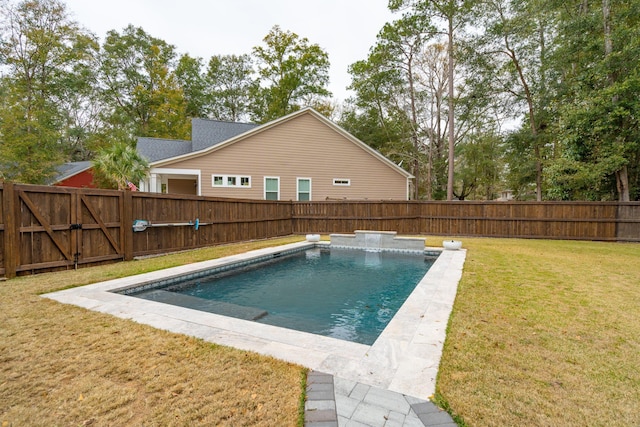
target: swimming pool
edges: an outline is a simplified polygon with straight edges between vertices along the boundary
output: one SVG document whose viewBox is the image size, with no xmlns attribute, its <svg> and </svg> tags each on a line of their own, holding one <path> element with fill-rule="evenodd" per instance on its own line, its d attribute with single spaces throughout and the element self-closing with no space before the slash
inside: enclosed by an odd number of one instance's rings
<svg viewBox="0 0 640 427">
<path fill-rule="evenodd" d="M 270 356 L 351 380 L 425 399 L 435 392 L 435 383 L 449 316 L 453 306 L 466 255 L 466 250 L 450 251 L 434 248 L 426 248 L 441 253 L 376 341 L 371 346 L 279 327 L 132 297 L 117 292 L 212 269 L 222 268 L 230 264 L 252 263 L 261 258 L 266 259 L 287 251 L 314 247 L 306 241 L 281 246 L 255 250 L 245 253 L 102 282 L 43 295 L 45 298 L 130 320 L 156 328 L 194 337 L 213 343 Z"/>
<path fill-rule="evenodd" d="M 344 249 L 313 247 L 229 270 L 205 272 L 198 278 L 176 279 L 156 288 L 144 287 L 143 291 L 127 290 L 128 294 L 142 298 L 307 332 L 369 345 L 374 342 L 434 262 L 435 256 L 426 256 L 422 253 L 403 253 L 387 251 L 374 252 L 355 249 Z"/>
</svg>

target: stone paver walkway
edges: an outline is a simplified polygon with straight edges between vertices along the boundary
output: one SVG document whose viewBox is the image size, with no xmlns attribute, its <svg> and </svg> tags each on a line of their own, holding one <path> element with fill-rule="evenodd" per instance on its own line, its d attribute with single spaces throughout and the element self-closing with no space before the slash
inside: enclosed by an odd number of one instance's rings
<svg viewBox="0 0 640 427">
<path fill-rule="evenodd" d="M 312 371 L 307 376 L 307 399 L 305 405 L 305 427 L 453 427 L 457 426 L 449 414 L 428 401 L 356 382 L 334 377 L 329 374 Z"/>
</svg>

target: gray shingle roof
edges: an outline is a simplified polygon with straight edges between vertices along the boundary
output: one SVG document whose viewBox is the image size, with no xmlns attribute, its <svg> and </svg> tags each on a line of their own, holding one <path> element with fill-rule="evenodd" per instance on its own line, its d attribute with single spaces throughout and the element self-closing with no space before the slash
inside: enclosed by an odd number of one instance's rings
<svg viewBox="0 0 640 427">
<path fill-rule="evenodd" d="M 138 137 L 137 144 L 137 150 L 140 155 L 146 158 L 149 162 L 153 162 L 185 154 L 192 152 L 192 142 L 184 140 L 177 140 L 143 137 Z"/>
<path fill-rule="evenodd" d="M 62 181 L 79 173 L 90 168 L 92 165 L 91 161 L 82 161 L 78 162 L 68 162 L 58 166 L 56 168 L 57 175 L 48 183 L 51 184 Z"/>
<path fill-rule="evenodd" d="M 212 146 L 225 141 L 252 129 L 258 126 L 257 124 L 228 122 L 206 119 L 194 118 L 192 121 L 192 133 L 193 151 L 198 151 Z"/>
<path fill-rule="evenodd" d="M 158 138 L 138 137 L 137 142 L 137 151 L 151 163 L 205 149 L 234 137 L 259 126 L 256 124 L 227 122 L 207 119 L 192 118 L 192 140 L 175 140 Z"/>
</svg>

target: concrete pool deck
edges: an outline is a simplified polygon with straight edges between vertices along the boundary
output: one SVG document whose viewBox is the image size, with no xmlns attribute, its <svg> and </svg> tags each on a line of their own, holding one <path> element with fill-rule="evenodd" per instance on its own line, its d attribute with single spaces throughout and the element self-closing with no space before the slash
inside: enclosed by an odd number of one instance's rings
<svg viewBox="0 0 640 427">
<path fill-rule="evenodd" d="M 369 346 L 341 340 L 233 318 L 114 293 L 113 291 L 214 267 L 230 262 L 243 261 L 287 250 L 311 246 L 306 241 L 274 248 L 261 249 L 242 254 L 94 284 L 43 295 L 54 300 L 117 316 L 161 329 L 192 336 L 211 342 L 258 353 L 305 366 L 313 370 L 330 374 L 340 379 L 425 400 L 435 392 L 435 383 L 448 321 L 452 309 L 466 254 L 465 250 L 443 251 L 373 345 Z"/>
</svg>

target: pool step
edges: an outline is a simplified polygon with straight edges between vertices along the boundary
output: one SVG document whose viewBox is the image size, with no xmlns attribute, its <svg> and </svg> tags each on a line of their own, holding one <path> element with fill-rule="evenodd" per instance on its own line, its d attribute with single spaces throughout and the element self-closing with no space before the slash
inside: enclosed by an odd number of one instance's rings
<svg viewBox="0 0 640 427">
<path fill-rule="evenodd" d="M 246 320 L 255 321 L 265 316 L 269 313 L 262 309 L 252 307 L 248 307 L 229 303 L 205 299 L 187 295 L 161 290 L 150 290 L 133 296 L 145 299 L 198 310 Z"/>
</svg>

